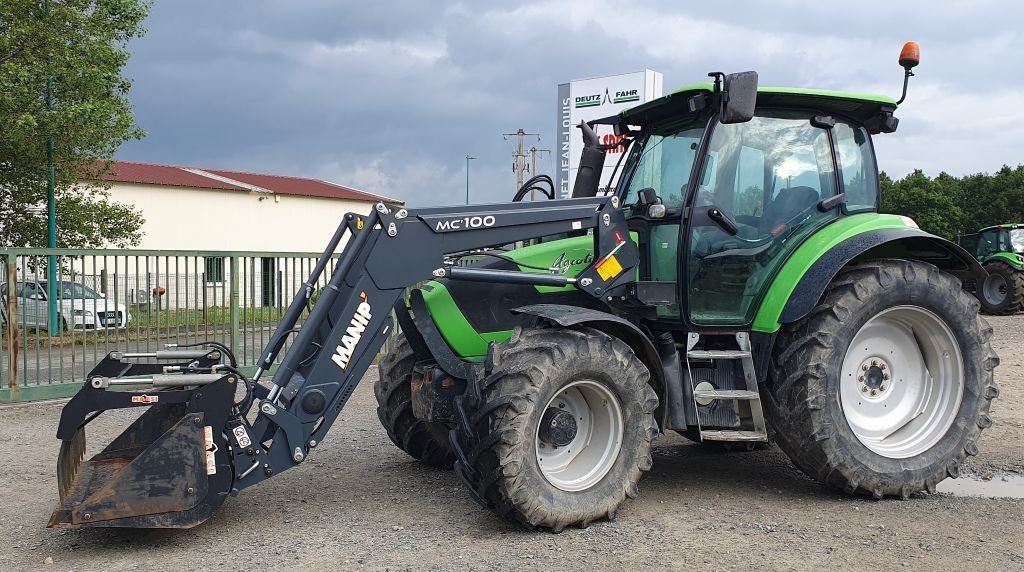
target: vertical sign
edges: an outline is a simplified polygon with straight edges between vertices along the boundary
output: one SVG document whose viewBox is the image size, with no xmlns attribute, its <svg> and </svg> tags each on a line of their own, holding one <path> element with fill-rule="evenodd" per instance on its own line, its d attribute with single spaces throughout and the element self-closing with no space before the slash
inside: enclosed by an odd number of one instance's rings
<svg viewBox="0 0 1024 572">
<path fill-rule="evenodd" d="M 662 74 L 649 70 L 639 72 L 577 80 L 558 86 L 557 152 L 556 188 L 559 198 L 570 198 L 583 146 L 582 135 L 577 127 L 581 121 L 589 121 L 614 115 L 624 110 L 658 98 L 662 95 Z M 601 179 L 601 189 L 605 191 L 617 181 L 608 181 L 622 155 L 622 148 L 615 148 L 607 152 Z M 601 143 L 607 145 L 617 142 L 611 125 L 596 125 L 595 130 Z"/>
</svg>

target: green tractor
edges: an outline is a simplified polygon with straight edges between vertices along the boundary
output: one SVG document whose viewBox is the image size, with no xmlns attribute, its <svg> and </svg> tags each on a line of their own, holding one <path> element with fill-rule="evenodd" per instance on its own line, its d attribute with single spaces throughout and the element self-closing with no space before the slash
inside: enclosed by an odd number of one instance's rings
<svg viewBox="0 0 1024 572">
<path fill-rule="evenodd" d="M 982 229 L 976 233 L 959 237 L 958 243 L 974 255 L 987 271 L 988 276 L 979 283 L 972 283 L 968 287 L 979 299 L 983 311 L 989 314 L 1004 315 L 1024 310 L 1024 224 L 1003 224 Z"/>
<path fill-rule="evenodd" d="M 775 441 L 807 475 L 851 494 L 907 497 L 958 473 L 965 456 L 976 454 L 979 432 L 990 425 L 989 403 L 998 393 L 992 374 L 998 360 L 989 345 L 992 331 L 961 284 L 985 275 L 977 260 L 955 244 L 924 232 L 908 217 L 879 214 L 878 174 L 871 136 L 896 130 L 896 100 L 884 96 L 792 88 L 758 88 L 751 119 L 736 120 L 716 83 L 692 85 L 606 120 L 631 144 L 614 197 L 621 202 L 631 237 L 641 253 L 633 287 L 595 300 L 571 287 L 484 284 L 441 278 L 414 289 L 405 321 L 417 344 L 400 333 L 379 366 L 378 414 L 395 445 L 429 464 L 452 466 L 483 506 L 529 525 L 557 528 L 613 514 L 622 500 L 636 494 L 639 477 L 651 467 L 651 442 L 658 432 L 674 431 L 701 443 L 747 446 Z M 529 246 L 472 256 L 475 268 L 575 276 L 596 260 L 591 236 L 569 234 Z M 478 381 L 454 379 L 420 346 L 441 349 L 481 368 Z M 452 411 L 426 406 L 446 389 L 454 393 Z M 914 62 L 901 58 L 908 75 Z"/>
<path fill-rule="evenodd" d="M 758 87 L 755 72 L 740 72 L 688 87 L 595 123 L 611 126 L 627 148 L 619 182 L 609 194 L 598 195 L 605 152 L 591 124 L 580 124 L 586 144 L 570 199 L 434 208 L 376 204 L 368 216 L 347 215 L 271 338 L 251 379 L 238 369 L 229 348 L 216 344 L 143 353 L 111 352 L 91 373 L 83 389 L 64 406 L 58 431 L 58 504 L 51 527 L 190 527 L 204 521 L 230 496 L 297 466 L 329 444 L 327 433 L 388 336 L 393 341 L 379 363 L 378 414 L 392 442 L 418 460 L 454 469 L 475 500 L 502 517 L 555 531 L 613 516 L 652 465 L 652 440 L 671 431 L 701 443 L 752 446 L 774 442 L 809 476 L 849 494 L 908 497 L 958 474 L 966 456 L 977 454 L 979 433 L 991 424 L 990 403 L 998 394 L 990 329 L 963 284 L 986 276 L 981 264 L 959 245 L 922 231 L 907 217 L 878 214 L 879 188 L 872 136 L 895 131 L 898 101 L 884 96 L 807 89 Z M 102 452 L 85 461 L 85 426 L 99 414 L 121 408 L 147 409 Z M 295 327 L 309 305 L 314 285 L 330 263 L 334 273 L 300 328 Z M 522 199 L 533 185 L 554 198 L 555 186 L 541 176 L 516 193 Z M 914 44 L 900 57 L 908 78 L 918 58 Z M 351 236 L 335 262 L 332 255 L 345 236 Z M 272 385 L 260 382 L 272 370 Z"/>
</svg>

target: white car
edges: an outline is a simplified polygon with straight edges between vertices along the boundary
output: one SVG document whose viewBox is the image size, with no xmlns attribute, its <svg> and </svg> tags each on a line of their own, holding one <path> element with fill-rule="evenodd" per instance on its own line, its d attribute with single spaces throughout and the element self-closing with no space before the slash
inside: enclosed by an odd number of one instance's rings
<svg viewBox="0 0 1024 572">
<path fill-rule="evenodd" d="M 83 285 L 69 281 L 58 281 L 59 289 L 57 293 L 58 311 L 58 318 L 63 329 L 110 329 L 126 327 L 131 317 L 125 306 L 108 301 L 103 295 Z M 48 330 L 48 301 L 51 290 L 46 280 L 41 281 L 17 282 L 16 287 L 18 323 L 22 326 Z M 8 294 L 8 284 L 0 284 L 0 293 L 5 299 Z"/>
</svg>

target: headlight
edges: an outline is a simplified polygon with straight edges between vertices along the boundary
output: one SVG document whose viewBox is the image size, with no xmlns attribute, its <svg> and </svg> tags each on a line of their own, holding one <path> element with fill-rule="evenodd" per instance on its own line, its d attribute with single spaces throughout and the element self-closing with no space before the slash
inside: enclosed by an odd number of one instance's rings
<svg viewBox="0 0 1024 572">
<path fill-rule="evenodd" d="M 92 311 L 75 309 L 72 313 L 76 316 L 82 316 L 91 315 Z"/>
</svg>

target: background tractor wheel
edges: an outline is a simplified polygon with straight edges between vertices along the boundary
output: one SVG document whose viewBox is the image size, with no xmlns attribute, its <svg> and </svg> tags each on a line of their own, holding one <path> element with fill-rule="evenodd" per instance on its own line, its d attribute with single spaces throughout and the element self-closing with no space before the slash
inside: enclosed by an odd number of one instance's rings
<svg viewBox="0 0 1024 572">
<path fill-rule="evenodd" d="M 413 414 L 410 384 L 416 356 L 403 333 L 395 336 L 392 347 L 378 364 L 379 377 L 374 386 L 374 392 L 378 403 L 377 414 L 389 437 L 398 447 L 413 457 L 429 465 L 450 468 L 455 460 L 448 437 L 448 428 L 443 425 L 419 420 Z"/>
<path fill-rule="evenodd" d="M 948 476 L 957 477 L 965 456 L 978 454 L 977 438 L 993 422 L 988 414 L 991 400 L 999 394 L 992 373 L 999 360 L 990 347 L 991 327 L 977 315 L 977 306 L 956 279 L 927 264 L 915 261 L 886 260 L 869 262 L 841 273 L 833 281 L 820 304 L 804 319 L 784 329 L 777 340 L 767 392 L 769 419 L 776 429 L 776 442 L 801 470 L 825 484 L 856 494 L 905 497 L 923 490 L 934 492 L 936 484 Z"/>
<path fill-rule="evenodd" d="M 569 525 L 586 526 L 595 519 L 612 518 L 625 497 L 635 497 L 640 476 L 651 467 L 650 444 L 657 432 L 653 413 L 659 402 L 649 383 L 649 371 L 625 343 L 599 331 L 583 327 L 576 329 L 545 328 L 517 331 L 510 340 L 491 349 L 492 370 L 456 401 L 461 418 L 459 427 L 451 432 L 458 456 L 456 471 L 479 502 L 499 515 L 533 527 L 545 527 L 558 531 Z"/>
<path fill-rule="evenodd" d="M 1003 315 L 1013 313 L 1024 309 L 1024 271 L 1018 270 L 1003 262 L 997 261 L 984 265 L 989 274 L 988 278 L 982 282 L 978 288 L 978 297 L 981 302 L 983 311 L 988 314 Z"/>
</svg>

